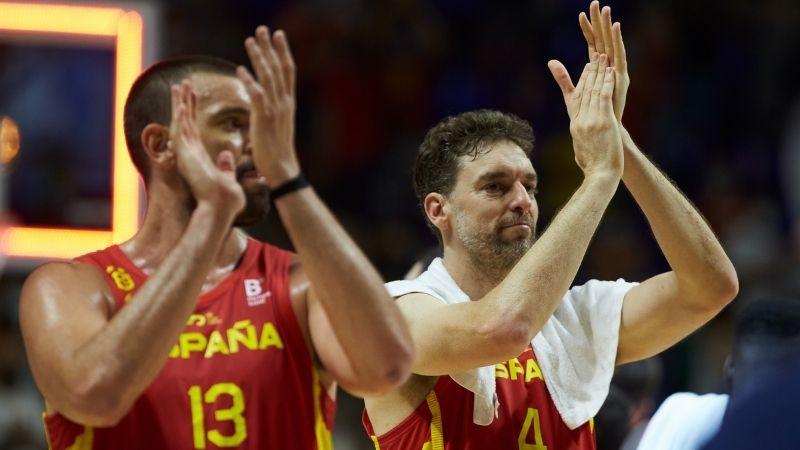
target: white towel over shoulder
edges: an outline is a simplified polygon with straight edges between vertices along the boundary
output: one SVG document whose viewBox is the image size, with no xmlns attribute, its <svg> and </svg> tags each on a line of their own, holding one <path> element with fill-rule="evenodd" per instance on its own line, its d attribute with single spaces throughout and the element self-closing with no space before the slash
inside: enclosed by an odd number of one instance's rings
<svg viewBox="0 0 800 450">
<path fill-rule="evenodd" d="M 566 295 L 554 314 L 531 342 L 543 374 L 546 386 L 565 424 L 571 429 L 577 428 L 595 415 L 605 400 L 615 365 L 622 301 L 628 290 L 637 284 L 620 279 L 614 282 L 592 280 L 581 286 L 573 287 Z M 436 258 L 417 279 L 393 281 L 386 284 L 389 293 L 395 297 L 415 292 L 427 294 L 447 304 L 471 301 L 448 273 L 440 258 Z M 454 381 L 475 395 L 473 422 L 480 425 L 489 425 L 495 417 L 499 404 L 495 390 L 495 373 L 493 365 L 449 375 Z"/>
</svg>

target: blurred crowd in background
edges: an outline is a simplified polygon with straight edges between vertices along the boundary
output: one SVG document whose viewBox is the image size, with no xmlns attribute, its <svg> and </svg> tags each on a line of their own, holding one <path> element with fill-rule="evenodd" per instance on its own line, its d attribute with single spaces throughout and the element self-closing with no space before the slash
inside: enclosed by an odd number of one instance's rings
<svg viewBox="0 0 800 450">
<path fill-rule="evenodd" d="M 532 159 L 539 174 L 540 233 L 579 183 L 581 174 L 573 160 L 567 116 L 561 95 L 545 64 L 549 59 L 561 59 L 576 77 L 588 57 L 576 16 L 589 5 L 583 0 L 534 0 L 494 2 L 471 0 L 347 0 L 261 1 L 183 0 L 155 4 L 161 11 L 160 31 L 160 58 L 182 54 L 208 54 L 246 63 L 243 40 L 261 22 L 287 31 L 298 67 L 298 149 L 306 175 L 387 280 L 400 278 L 418 257 L 437 244 L 426 228 L 411 187 L 411 164 L 425 131 L 444 116 L 472 109 L 489 108 L 512 112 L 530 121 L 537 137 Z M 608 2 L 625 38 L 632 82 L 623 122 L 640 145 L 700 209 L 720 237 L 737 269 L 741 287 L 739 299 L 708 325 L 656 359 L 621 368 L 606 407 L 607 429 L 598 421 L 598 436 L 606 438 L 623 424 L 622 436 L 647 418 L 662 399 L 674 391 L 724 392 L 723 363 L 730 349 L 733 318 L 738 308 L 760 298 L 779 295 L 800 301 L 800 84 L 800 4 L 797 0 L 725 1 L 652 0 Z M 42 95 L 9 87 L 16 77 L 4 58 L 19 61 L 19 51 L 0 44 L 0 117 L 15 96 L 43 123 L 69 120 L 67 135 L 54 135 L 35 147 L 23 138 L 19 159 L 8 168 L 7 205 L 16 221 L 59 221 L 76 226 L 107 227 L 109 137 L 84 137 L 81 129 L 108 128 L 111 105 L 80 97 L 80 83 L 110 83 L 109 69 L 76 77 L 78 67 L 63 66 L 63 72 L 24 71 L 26 86 L 74 86 L 80 110 L 63 110 Z M 40 401 L 28 370 L 17 325 L 17 301 L 26 270 L 11 269 L 0 279 L 0 449 L 44 448 Z M 575 283 L 591 278 L 641 280 L 666 269 L 666 264 L 639 210 L 622 187 L 594 239 Z M 335 441 L 341 449 L 372 448 L 360 425 L 361 404 L 341 394 Z M 249 230 L 254 236 L 289 247 L 275 213 L 262 225 Z M 616 449 L 621 439 L 610 439 L 600 450 Z M 76 55 L 105 65 L 103 55 Z"/>
</svg>

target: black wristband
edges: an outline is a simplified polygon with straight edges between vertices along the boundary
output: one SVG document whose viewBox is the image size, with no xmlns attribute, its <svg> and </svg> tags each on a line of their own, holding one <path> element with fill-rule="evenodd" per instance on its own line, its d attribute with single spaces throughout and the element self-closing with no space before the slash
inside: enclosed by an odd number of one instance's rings
<svg viewBox="0 0 800 450">
<path fill-rule="evenodd" d="M 270 190 L 270 194 L 272 201 L 274 201 L 283 196 L 303 188 L 310 186 L 310 184 L 305 178 L 301 171 L 298 175 L 282 184 L 274 189 Z"/>
</svg>

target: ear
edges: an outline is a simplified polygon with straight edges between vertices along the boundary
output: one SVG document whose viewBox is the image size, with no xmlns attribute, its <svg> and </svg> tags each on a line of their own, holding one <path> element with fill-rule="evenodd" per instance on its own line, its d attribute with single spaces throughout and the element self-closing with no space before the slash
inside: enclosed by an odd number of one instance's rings
<svg viewBox="0 0 800 450">
<path fill-rule="evenodd" d="M 444 231 L 450 228 L 448 213 L 448 209 L 446 205 L 445 197 L 441 193 L 431 192 L 425 198 L 423 204 L 426 215 L 432 224 L 444 235 Z"/>
<path fill-rule="evenodd" d="M 174 150 L 168 145 L 169 141 L 169 128 L 159 124 L 151 123 L 144 127 L 141 136 L 141 144 L 152 166 L 167 169 L 171 167 L 175 164 L 175 157 Z"/>
</svg>

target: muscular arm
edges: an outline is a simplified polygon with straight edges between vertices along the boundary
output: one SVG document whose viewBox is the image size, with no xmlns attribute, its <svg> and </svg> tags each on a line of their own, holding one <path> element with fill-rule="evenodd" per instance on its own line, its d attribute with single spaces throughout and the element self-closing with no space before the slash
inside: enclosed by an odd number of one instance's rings
<svg viewBox="0 0 800 450">
<path fill-rule="evenodd" d="M 111 426 L 120 420 L 161 369 L 193 309 L 212 262 L 230 224 L 220 220 L 216 211 L 200 205 L 194 213 L 184 235 L 155 272 L 142 286 L 127 306 L 112 317 L 106 304 L 111 294 L 100 272 L 88 265 L 57 263 L 42 266 L 31 275 L 23 287 L 20 308 L 20 319 L 28 357 L 37 384 L 50 406 L 74 421 L 91 426 Z"/>
<path fill-rule="evenodd" d="M 627 132 L 622 130 L 625 152 L 625 164 L 623 181 L 646 216 L 658 243 L 672 270 L 649 279 L 628 291 L 623 304 L 617 362 L 621 364 L 651 356 L 671 346 L 712 318 L 738 294 L 738 279 L 734 268 L 714 234 L 698 211 L 661 171 L 638 149 Z"/>
<path fill-rule="evenodd" d="M 26 280 L 21 297 L 20 319 L 28 357 L 37 383 L 49 405 L 72 420 L 89 426 L 109 426 L 118 422 L 159 372 L 194 306 L 221 244 L 229 234 L 233 218 L 244 205 L 244 194 L 236 180 L 232 152 L 220 152 L 215 166 L 200 142 L 193 114 L 195 99 L 188 82 L 184 81 L 181 87 L 172 86 L 172 119 L 169 144 L 165 150 L 190 188 L 197 202 L 182 236 L 127 306 L 112 316 L 106 305 L 110 298 L 109 290 L 101 275 L 94 268 L 81 264 L 52 264 L 41 267 Z"/>
<path fill-rule="evenodd" d="M 345 389 L 358 394 L 381 392 L 400 384 L 407 378 L 413 357 L 410 334 L 398 308 L 388 294 L 378 273 L 312 189 L 307 188 L 287 195 L 276 201 L 276 208 L 302 262 L 302 269 L 312 286 L 308 291 L 310 333 L 313 346 L 324 367 Z"/>
<path fill-rule="evenodd" d="M 623 363 L 645 358 L 664 350 L 708 321 L 738 294 L 738 280 L 733 266 L 713 233 L 697 210 L 670 181 L 637 147 L 625 129 L 620 126 L 625 156 L 623 181 L 644 213 L 672 270 L 649 279 L 628 291 L 623 304 L 617 363 Z M 619 23 L 612 23 L 610 6 L 600 9 L 599 2 L 592 1 L 589 16 L 583 13 L 579 17 L 579 23 L 587 42 L 590 56 L 595 51 L 608 52 L 619 75 L 614 94 L 615 113 L 618 120 L 622 118 L 629 82 L 626 53 Z"/>
<path fill-rule="evenodd" d="M 417 357 L 412 372 L 424 375 L 443 375 L 489 365 L 518 356 L 553 313 L 573 281 L 590 241 L 618 185 L 618 179 L 598 177 L 586 179 L 549 226 L 547 230 L 515 266 L 505 279 L 480 300 L 450 305 L 446 305 L 426 294 L 409 294 L 398 299 L 400 306 L 411 328 Z"/>
<path fill-rule="evenodd" d="M 413 353 L 409 332 L 396 305 L 389 296 L 378 273 L 312 189 L 304 188 L 275 200 L 277 210 L 302 262 L 302 268 L 310 283 L 308 302 L 311 338 L 315 352 L 330 375 L 348 389 L 364 393 L 381 392 L 400 384 L 408 377 Z M 296 97 L 296 69 L 286 37 L 282 31 L 271 35 L 266 27 L 257 27 L 256 36 L 244 42 L 258 81 L 245 68 L 239 68 L 238 73 L 253 102 L 250 133 L 255 165 L 273 189 L 301 173 L 294 145 Z"/>
</svg>

